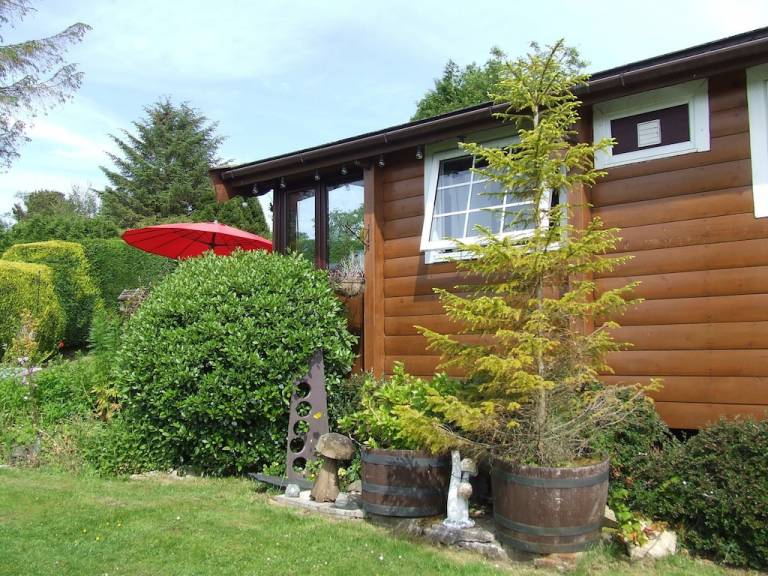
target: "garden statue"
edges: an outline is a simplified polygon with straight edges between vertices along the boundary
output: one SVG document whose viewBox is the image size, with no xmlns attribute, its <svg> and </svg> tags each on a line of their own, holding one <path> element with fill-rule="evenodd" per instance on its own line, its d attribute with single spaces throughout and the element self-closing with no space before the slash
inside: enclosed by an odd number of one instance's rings
<svg viewBox="0 0 768 576">
<path fill-rule="evenodd" d="M 477 474 L 477 468 L 475 462 L 469 458 L 461 459 L 459 450 L 452 450 L 452 465 L 451 476 L 448 494 L 447 517 L 443 523 L 446 527 L 458 529 L 474 527 L 474 521 L 469 518 L 469 499 L 472 494 L 472 487 L 468 479 Z"/>
<path fill-rule="evenodd" d="M 323 457 L 323 465 L 318 475 L 311 492 L 311 497 L 317 502 L 334 502 L 339 494 L 338 461 L 351 460 L 355 452 L 353 442 L 349 437 L 336 433 L 327 433 L 320 436 L 314 450 Z"/>
</svg>

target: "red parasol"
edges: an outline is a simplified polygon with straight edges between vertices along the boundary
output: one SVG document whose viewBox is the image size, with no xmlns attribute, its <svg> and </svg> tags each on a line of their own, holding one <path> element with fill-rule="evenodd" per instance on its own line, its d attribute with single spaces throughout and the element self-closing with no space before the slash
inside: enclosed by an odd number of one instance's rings
<svg viewBox="0 0 768 576">
<path fill-rule="evenodd" d="M 272 252 L 272 242 L 257 235 L 215 222 L 202 222 L 156 225 L 143 228 L 127 230 L 122 236 L 123 240 L 129 244 L 144 251 L 177 259 L 199 256 L 206 251 L 211 250 L 218 255 L 228 255 L 237 248 L 244 250 L 252 250 L 263 249 Z"/>
</svg>

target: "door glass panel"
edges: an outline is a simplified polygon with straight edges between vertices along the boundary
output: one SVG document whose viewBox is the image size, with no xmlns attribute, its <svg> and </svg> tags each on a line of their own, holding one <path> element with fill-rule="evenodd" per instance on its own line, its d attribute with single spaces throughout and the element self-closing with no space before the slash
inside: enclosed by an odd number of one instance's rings
<svg viewBox="0 0 768 576">
<path fill-rule="evenodd" d="M 363 180 L 328 186 L 328 236 L 327 243 L 328 249 L 327 260 L 329 269 L 335 269 L 342 261 L 353 262 L 362 268 L 364 253 L 363 235 L 364 231 L 364 191 Z"/>
<path fill-rule="evenodd" d="M 303 255 L 313 263 L 315 259 L 315 191 L 311 189 L 292 193 L 288 197 L 287 247 Z"/>
</svg>

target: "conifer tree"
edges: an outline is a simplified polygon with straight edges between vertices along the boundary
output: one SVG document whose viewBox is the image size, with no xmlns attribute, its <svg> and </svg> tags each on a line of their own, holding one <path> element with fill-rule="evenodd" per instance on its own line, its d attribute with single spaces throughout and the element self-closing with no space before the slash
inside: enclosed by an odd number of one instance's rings
<svg viewBox="0 0 768 576">
<path fill-rule="evenodd" d="M 62 54 L 71 45 L 80 42 L 90 27 L 82 23 L 75 23 L 53 36 L 11 44 L 0 45 L 0 168 L 8 168 L 19 155 L 18 149 L 28 139 L 25 134 L 29 117 L 53 104 L 64 102 L 81 86 L 83 75 L 74 64 L 65 64 Z M 0 0 L 0 27 L 12 27 L 34 10 L 27 0 Z M 5 33 L 0 36 L 1 42 Z"/>
<path fill-rule="evenodd" d="M 448 316 L 463 326 L 460 336 L 446 335 L 421 328 L 431 347 L 443 355 L 442 369 L 459 368 L 468 375 L 461 393 L 454 395 L 431 394 L 431 409 L 443 417 L 428 417 L 406 406 L 399 410 L 411 435 L 434 450 L 461 447 L 486 450 L 500 457 L 542 465 L 557 465 L 574 461 L 589 451 L 591 435 L 602 426 L 624 415 L 639 391 L 636 387 L 628 395 L 616 388 L 599 385 L 598 374 L 610 370 L 604 360 L 607 353 L 623 348 L 609 334 L 617 324 L 611 320 L 637 301 L 627 298 L 635 284 L 597 292 L 593 275 L 609 271 L 626 259 L 605 257 L 618 243 L 617 229 L 605 228 L 597 217 L 580 230 L 568 221 L 573 208 L 564 202 L 551 205 L 553 190 L 563 199 L 571 189 L 592 185 L 604 174 L 593 167 L 594 152 L 612 145 L 608 139 L 594 144 L 576 141 L 580 102 L 573 91 L 587 81 L 577 53 L 560 42 L 545 50 L 534 44 L 528 57 L 505 64 L 493 95 L 496 102 L 509 105 L 498 117 L 517 126 L 517 141 L 502 149 L 467 143 L 463 148 L 486 164 L 478 172 L 500 184 L 501 194 L 509 193 L 528 203 L 527 208 L 504 214 L 510 234 L 499 237 L 484 228 L 481 243 L 458 243 L 458 249 L 473 256 L 457 265 L 476 281 L 454 292 L 436 290 Z"/>
<path fill-rule="evenodd" d="M 101 168 L 110 183 L 100 194 L 103 214 L 125 228 L 162 222 L 218 219 L 224 223 L 242 227 L 264 235 L 264 215 L 258 202 L 232 201 L 225 206 L 216 206 L 213 189 L 208 174 L 209 167 L 220 162 L 216 154 L 223 138 L 216 134 L 217 123 L 210 121 L 186 103 L 176 105 L 166 98 L 145 108 L 146 117 L 133 123 L 134 133 L 124 130 L 122 136 L 110 136 L 118 148 L 120 154 L 109 154 L 115 168 Z"/>
</svg>

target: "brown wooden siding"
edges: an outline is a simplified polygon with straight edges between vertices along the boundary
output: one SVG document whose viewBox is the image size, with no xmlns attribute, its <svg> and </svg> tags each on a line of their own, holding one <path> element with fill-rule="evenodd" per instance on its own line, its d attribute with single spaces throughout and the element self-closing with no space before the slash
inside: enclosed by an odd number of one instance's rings
<svg viewBox="0 0 768 576">
<path fill-rule="evenodd" d="M 590 192 L 594 215 L 601 217 L 607 225 L 622 228 L 618 254 L 634 257 L 612 273 L 597 277 L 598 289 L 606 289 L 637 280 L 642 281 L 635 294 L 647 301 L 627 313 L 615 335 L 634 344 L 631 349 L 611 355 L 610 362 L 616 373 L 605 380 L 613 383 L 662 378 L 666 385 L 656 395 L 658 410 L 672 427 L 693 428 L 723 416 L 746 413 L 761 416 L 768 407 L 768 219 L 753 218 L 747 107 L 743 72 L 710 79 L 711 150 L 612 168 L 606 178 Z M 423 217 L 423 163 L 410 151 L 389 158 L 376 189 L 381 205 L 381 264 L 377 271 L 383 321 L 379 331 L 380 368 L 389 373 L 395 361 L 402 361 L 411 373 L 430 377 L 438 367 L 439 359 L 416 330 L 416 325 L 443 332 L 456 332 L 456 325 L 446 318 L 432 288 L 451 289 L 461 282 L 453 263 L 426 264 L 419 248 Z"/>
<path fill-rule="evenodd" d="M 614 383 L 661 378 L 665 387 L 655 394 L 658 410 L 672 427 L 694 428 L 725 415 L 748 414 L 762 416 L 768 404 L 768 219 L 753 218 L 747 105 L 743 72 L 710 79 L 711 151 L 615 167 L 592 192 L 593 212 L 611 226 L 621 227 L 621 240 L 617 254 L 634 256 L 631 261 L 598 279 L 598 288 L 608 289 L 636 279 L 641 282 L 634 295 L 646 300 L 619 320 L 623 326 L 613 332 L 617 338 L 634 344 L 630 349 L 610 355 L 609 362 L 616 373 L 605 380 Z"/>
</svg>

